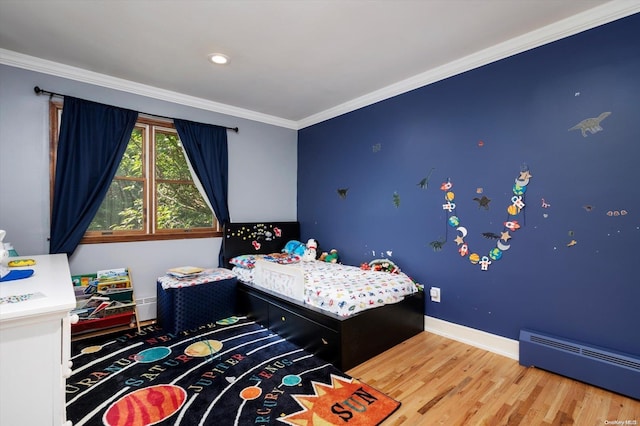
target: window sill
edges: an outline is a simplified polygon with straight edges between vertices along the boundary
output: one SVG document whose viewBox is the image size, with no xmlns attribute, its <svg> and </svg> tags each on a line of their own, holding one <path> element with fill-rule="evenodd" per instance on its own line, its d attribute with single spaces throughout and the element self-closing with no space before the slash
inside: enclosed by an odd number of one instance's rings
<svg viewBox="0 0 640 426">
<path fill-rule="evenodd" d="M 150 235 L 130 235 L 132 234 L 124 235 L 105 235 L 85 236 L 80 242 L 80 244 L 98 244 L 124 242 L 135 242 L 148 241 L 171 240 L 185 239 L 210 238 L 222 237 L 222 232 L 216 231 L 184 231 L 182 232 L 169 232 Z"/>
</svg>

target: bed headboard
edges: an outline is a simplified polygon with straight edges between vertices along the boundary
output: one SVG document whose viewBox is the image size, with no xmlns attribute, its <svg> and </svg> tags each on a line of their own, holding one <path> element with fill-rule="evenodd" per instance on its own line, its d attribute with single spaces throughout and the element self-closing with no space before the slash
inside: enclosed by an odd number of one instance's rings
<svg viewBox="0 0 640 426">
<path fill-rule="evenodd" d="M 241 223 L 227 223 L 223 230 L 223 239 L 222 243 L 223 261 L 224 266 L 230 268 L 229 260 L 236 256 L 246 254 L 266 254 L 280 252 L 289 240 L 300 240 L 300 229 L 299 222 L 243 222 Z"/>
</svg>

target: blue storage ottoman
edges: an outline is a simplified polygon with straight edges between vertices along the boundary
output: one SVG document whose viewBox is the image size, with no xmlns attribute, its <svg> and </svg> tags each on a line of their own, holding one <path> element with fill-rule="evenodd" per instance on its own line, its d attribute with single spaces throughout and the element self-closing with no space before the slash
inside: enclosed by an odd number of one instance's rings
<svg viewBox="0 0 640 426">
<path fill-rule="evenodd" d="M 165 330 L 174 334 L 235 315 L 236 307 L 236 285 L 237 279 L 234 273 L 227 269 L 219 268 L 211 270 L 207 270 L 197 277 L 189 279 L 180 279 L 167 275 L 157 278 L 157 323 Z"/>
</svg>

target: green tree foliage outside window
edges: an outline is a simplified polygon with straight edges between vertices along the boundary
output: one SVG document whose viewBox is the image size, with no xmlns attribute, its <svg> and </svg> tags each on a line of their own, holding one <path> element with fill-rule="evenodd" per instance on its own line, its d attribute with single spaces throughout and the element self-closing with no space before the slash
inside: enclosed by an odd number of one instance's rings
<svg viewBox="0 0 640 426">
<path fill-rule="evenodd" d="M 143 128 L 135 127 L 126 150 L 106 196 L 88 230 L 89 231 L 145 231 L 144 214 L 144 189 L 145 177 L 143 133 Z"/>
<path fill-rule="evenodd" d="M 146 196 L 145 186 L 150 188 L 153 202 L 149 204 L 155 214 L 155 230 L 161 232 L 167 230 L 183 230 L 187 231 L 199 228 L 212 228 L 215 223 L 212 212 L 194 183 L 177 133 L 174 129 L 157 126 L 136 126 L 109 190 L 96 216 L 90 226 L 89 231 L 107 232 L 122 231 L 145 232 L 145 202 Z M 145 142 L 147 131 L 152 142 L 150 150 L 145 149 Z M 147 170 L 153 170 L 153 178 L 147 176 Z M 151 158 L 148 168 L 145 163 L 145 158 Z M 147 151 L 156 155 L 144 155 Z"/>
<path fill-rule="evenodd" d="M 157 202 L 156 219 L 157 229 L 179 229 L 210 228 L 214 225 L 212 211 L 194 184 L 180 141 L 176 132 L 156 131 L 155 136 L 155 167 Z"/>
<path fill-rule="evenodd" d="M 193 180 L 178 134 L 171 122 L 147 117 L 139 117 L 129 142 L 107 194 L 83 239 L 82 243 L 94 243 L 164 239 L 177 239 L 222 236 L 214 214 Z M 54 178 L 58 136 L 63 104 L 58 102 L 50 102 L 51 134 L 51 193 L 53 194 Z"/>
</svg>

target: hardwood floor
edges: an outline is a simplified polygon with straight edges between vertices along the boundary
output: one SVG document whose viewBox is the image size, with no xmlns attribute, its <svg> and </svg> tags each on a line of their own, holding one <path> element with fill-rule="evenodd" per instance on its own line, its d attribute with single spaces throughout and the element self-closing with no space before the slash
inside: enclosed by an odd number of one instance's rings
<svg viewBox="0 0 640 426">
<path fill-rule="evenodd" d="M 528 426 L 549 425 L 599 426 L 604 425 L 640 425 L 640 401 L 541 370 L 520 366 L 517 361 L 427 332 L 423 333 L 348 371 L 349 375 L 361 380 L 401 402 L 401 407 L 384 422 L 383 426 L 461 425 L 468 426 L 485 425 L 489 426 L 518 425 Z"/>
</svg>

